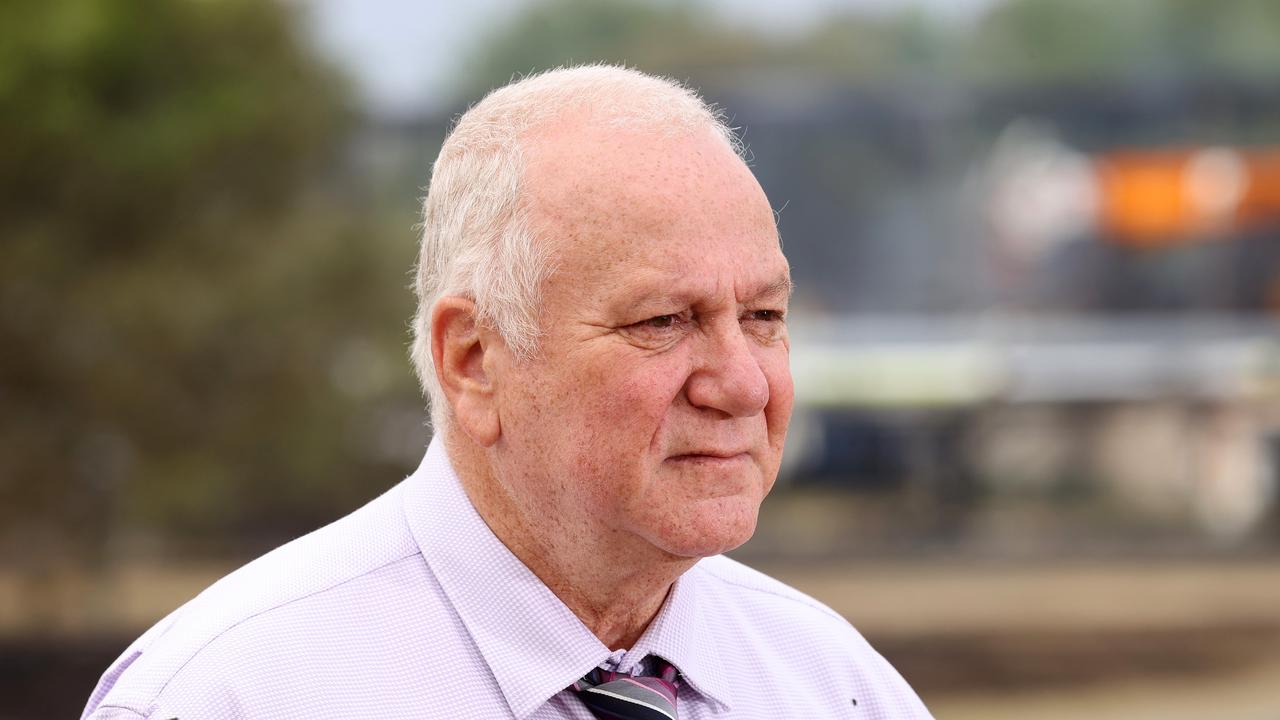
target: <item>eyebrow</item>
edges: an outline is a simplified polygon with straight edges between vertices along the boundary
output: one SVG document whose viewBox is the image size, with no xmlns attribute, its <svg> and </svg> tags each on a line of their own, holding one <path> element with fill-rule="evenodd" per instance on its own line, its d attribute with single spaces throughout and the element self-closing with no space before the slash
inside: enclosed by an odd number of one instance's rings
<svg viewBox="0 0 1280 720">
<path fill-rule="evenodd" d="M 795 287 L 788 273 L 782 275 L 761 287 L 743 298 L 741 302 L 750 302 L 764 299 L 783 298 L 790 299 Z M 674 302 L 679 303 L 690 303 L 697 293 L 687 293 L 667 287 L 661 287 L 633 299 L 627 303 L 629 307 L 651 303 L 657 304 Z"/>
<path fill-rule="evenodd" d="M 758 299 L 764 297 L 785 297 L 789 299 L 794 292 L 795 286 L 788 273 L 784 274 L 772 282 L 766 285 L 753 295 L 750 299 Z"/>
</svg>

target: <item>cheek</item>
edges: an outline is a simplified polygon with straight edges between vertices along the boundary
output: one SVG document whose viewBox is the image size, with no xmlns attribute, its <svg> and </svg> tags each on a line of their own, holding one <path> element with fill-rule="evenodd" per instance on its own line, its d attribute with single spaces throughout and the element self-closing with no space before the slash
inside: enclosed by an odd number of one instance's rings
<svg viewBox="0 0 1280 720">
<path fill-rule="evenodd" d="M 684 385 L 687 369 L 679 359 L 666 357 L 658 361 L 650 360 L 642 365 L 634 366 L 620 378 L 615 386 L 619 402 L 618 413 L 618 422 L 629 426 L 639 440 L 641 436 L 650 446 L 659 444 L 670 415 L 670 410 Z"/>
<path fill-rule="evenodd" d="M 648 484 L 652 461 L 660 454 L 668 410 L 681 387 L 678 368 L 663 364 L 637 364 L 634 359 L 614 359 L 583 368 L 578 385 L 565 389 L 565 417 L 573 417 L 572 427 L 562 427 L 562 435 L 572 446 L 567 463 L 582 482 L 575 490 L 597 512 L 609 514 L 621 498 L 644 496 L 639 488 Z"/>
<path fill-rule="evenodd" d="M 686 372 L 685 364 L 680 358 L 664 357 L 639 360 L 628 357 L 605 356 L 582 370 L 573 386 L 565 388 L 564 396 L 570 404 L 567 410 L 578 418 L 580 436 L 591 438 L 592 451 L 587 454 L 596 456 L 609 455 L 600 450 L 611 448 L 635 460 L 638 447 L 650 447 L 660 434 L 669 410 L 681 390 Z"/>
</svg>

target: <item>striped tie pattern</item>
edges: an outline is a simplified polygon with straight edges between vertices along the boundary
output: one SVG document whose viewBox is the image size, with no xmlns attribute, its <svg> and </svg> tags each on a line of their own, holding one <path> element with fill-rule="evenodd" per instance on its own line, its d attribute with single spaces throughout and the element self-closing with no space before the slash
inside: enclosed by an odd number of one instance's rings
<svg viewBox="0 0 1280 720">
<path fill-rule="evenodd" d="M 595 717 L 604 720 L 676 720 L 677 670 L 671 665 L 653 656 L 649 656 L 658 661 L 656 669 L 658 676 L 633 676 L 596 668 L 572 686 L 582 701 L 592 712 Z"/>
</svg>

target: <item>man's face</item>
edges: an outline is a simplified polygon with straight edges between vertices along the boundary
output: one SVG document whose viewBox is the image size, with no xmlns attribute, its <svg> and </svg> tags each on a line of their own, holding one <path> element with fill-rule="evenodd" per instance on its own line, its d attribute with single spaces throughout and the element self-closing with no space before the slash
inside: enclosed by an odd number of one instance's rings
<svg viewBox="0 0 1280 720">
<path fill-rule="evenodd" d="M 671 555 L 699 558 L 743 544 L 754 531 L 758 508 L 776 477 L 793 399 L 784 316 L 789 299 L 789 269 L 778 243 L 772 211 L 756 180 L 728 146 L 707 130 L 675 139 L 634 132 L 562 127 L 539 135 L 528 147 L 525 191 L 534 231 L 549 245 L 557 268 L 545 286 L 540 308 L 541 344 L 535 360 L 502 364 L 498 398 L 501 427 L 498 449 L 518 463 L 502 471 L 538 522 L 586 529 L 591 536 L 625 542 L 640 539 Z"/>
</svg>

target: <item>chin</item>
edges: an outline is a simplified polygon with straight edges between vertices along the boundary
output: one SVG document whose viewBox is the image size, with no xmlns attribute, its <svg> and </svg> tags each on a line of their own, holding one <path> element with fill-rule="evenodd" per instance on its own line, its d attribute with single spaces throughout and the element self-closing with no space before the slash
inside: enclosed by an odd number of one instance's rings
<svg viewBox="0 0 1280 720">
<path fill-rule="evenodd" d="M 756 529 L 759 503 L 744 497 L 710 499 L 699 502 L 697 508 L 686 508 L 687 513 L 681 522 L 663 527 L 652 540 L 660 549 L 678 557 L 699 558 L 721 554 L 739 547 L 750 539 Z"/>
</svg>

